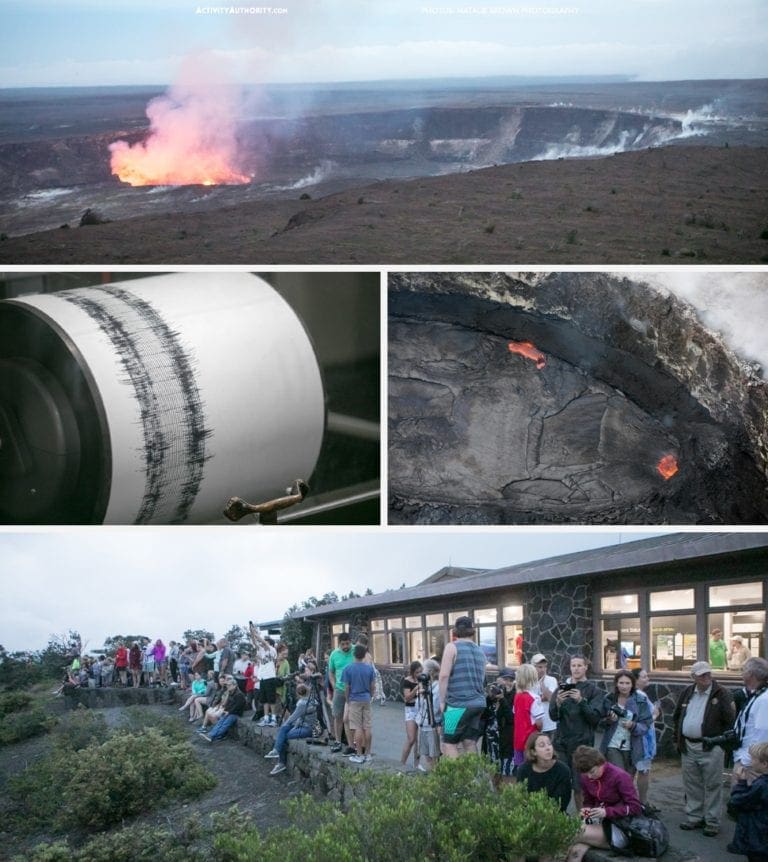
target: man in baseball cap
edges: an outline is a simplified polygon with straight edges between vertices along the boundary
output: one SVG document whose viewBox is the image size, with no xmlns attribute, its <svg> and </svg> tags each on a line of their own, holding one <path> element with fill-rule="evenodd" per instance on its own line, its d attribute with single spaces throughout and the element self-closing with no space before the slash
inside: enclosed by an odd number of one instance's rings
<svg viewBox="0 0 768 862">
<path fill-rule="evenodd" d="M 704 750 L 703 738 L 721 735 L 732 726 L 735 715 L 733 699 L 729 691 L 714 680 L 710 663 L 706 661 L 696 661 L 690 670 L 693 681 L 682 693 L 676 706 L 673 717 L 676 742 L 682 758 L 682 778 L 685 795 L 686 818 L 679 827 L 687 831 L 703 828 L 703 834 L 708 837 L 716 836 L 720 829 L 720 814 L 722 802 L 722 775 L 724 763 L 724 750 L 718 745 L 708 751 Z"/>
</svg>

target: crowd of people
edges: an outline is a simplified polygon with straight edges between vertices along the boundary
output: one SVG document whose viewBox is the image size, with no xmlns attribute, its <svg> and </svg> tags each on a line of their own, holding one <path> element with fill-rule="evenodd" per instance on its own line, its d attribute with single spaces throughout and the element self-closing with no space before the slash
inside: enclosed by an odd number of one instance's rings
<svg viewBox="0 0 768 862">
<path fill-rule="evenodd" d="M 653 818 L 660 811 L 648 800 L 652 762 L 656 754 L 656 727 L 661 705 L 648 696 L 650 678 L 646 669 L 621 669 L 614 675 L 612 688 L 607 693 L 588 677 L 589 662 L 584 655 L 572 655 L 569 662 L 570 675 L 561 682 L 549 674 L 548 660 L 541 652 L 514 669 L 504 667 L 492 684 L 486 686 L 485 655 L 476 642 L 472 618 L 458 618 L 440 661 L 412 662 L 401 684 L 406 732 L 401 761 L 406 764 L 413 752 L 415 766 L 427 772 L 435 762 L 433 742 L 423 744 L 425 724 L 436 740 L 441 754 L 450 758 L 481 750 L 496 764 L 498 782 L 519 782 L 530 792 L 545 791 L 566 812 L 570 805 L 582 822 L 580 833 L 568 854 L 568 862 L 579 862 L 590 847 L 626 849 L 632 836 L 633 817 Z M 691 667 L 692 683 L 680 693 L 673 718 L 675 734 L 682 760 L 682 779 L 686 817 L 680 825 L 686 831 L 701 829 L 704 837 L 720 834 L 725 757 L 733 756 L 733 786 L 727 806 L 738 822 L 730 852 L 746 855 L 750 862 L 768 861 L 768 660 L 749 656 L 739 665 L 744 685 L 733 694 L 714 679 L 712 664 L 700 660 Z M 734 661 L 732 651 L 724 661 Z"/>
<path fill-rule="evenodd" d="M 442 655 L 411 663 L 399 686 L 404 706 L 405 739 L 400 760 L 428 773 L 440 758 L 481 751 L 495 764 L 497 782 L 518 782 L 530 792 L 546 792 L 564 812 L 572 809 L 582 820 L 580 835 L 569 851 L 568 862 L 579 862 L 590 847 L 622 849 L 628 843 L 627 818 L 659 814 L 648 798 L 660 704 L 649 696 L 650 677 L 644 668 L 618 670 L 608 693 L 588 677 L 589 663 L 585 655 L 570 656 L 570 675 L 560 682 L 550 672 L 547 657 L 540 652 L 515 668 L 503 668 L 489 685 L 486 678 L 486 656 L 476 642 L 472 618 L 458 618 Z M 190 693 L 180 708 L 208 743 L 223 739 L 233 724 L 248 713 L 262 726 L 279 728 L 267 758 L 276 760 L 270 775 L 286 770 L 288 741 L 313 737 L 359 764 L 371 762 L 373 739 L 372 702 L 384 698 L 382 682 L 363 635 L 353 645 L 350 633 L 340 633 L 336 647 L 320 664 L 310 648 L 300 656 L 295 672 L 290 669 L 287 647 L 249 625 L 250 644 L 237 655 L 226 640 L 163 644 L 161 639 L 117 645 L 114 657 L 75 658 L 67 674 L 73 683 L 90 686 L 172 685 Z M 733 758 L 733 786 L 727 809 L 739 821 L 729 849 L 753 862 L 768 862 L 768 660 L 749 656 L 740 667 L 744 685 L 733 693 L 714 678 L 715 668 L 706 660 L 692 664 L 692 683 L 679 695 L 673 717 L 675 738 L 681 757 L 686 816 L 679 828 L 712 837 L 720 833 L 725 757 Z"/>
</svg>

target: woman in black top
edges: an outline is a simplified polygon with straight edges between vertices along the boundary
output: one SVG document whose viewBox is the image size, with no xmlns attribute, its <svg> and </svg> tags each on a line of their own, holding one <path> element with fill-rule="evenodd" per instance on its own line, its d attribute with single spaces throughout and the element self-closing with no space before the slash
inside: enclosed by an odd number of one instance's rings
<svg viewBox="0 0 768 862">
<path fill-rule="evenodd" d="M 515 781 L 524 784 L 529 792 L 545 791 L 549 797 L 558 801 L 562 812 L 566 812 L 571 796 L 572 786 L 571 771 L 565 764 L 556 760 L 553 746 L 549 737 L 546 733 L 534 732 L 528 738 L 524 748 L 525 761 L 515 772 Z"/>
<path fill-rule="evenodd" d="M 419 685 L 417 677 L 422 671 L 422 664 L 418 661 L 411 661 L 408 674 L 401 680 L 400 689 L 405 707 L 405 714 L 406 740 L 401 755 L 401 763 L 406 764 L 411 750 L 414 749 L 414 766 L 417 765 L 416 745 L 418 732 L 416 699 L 419 691 Z"/>
</svg>

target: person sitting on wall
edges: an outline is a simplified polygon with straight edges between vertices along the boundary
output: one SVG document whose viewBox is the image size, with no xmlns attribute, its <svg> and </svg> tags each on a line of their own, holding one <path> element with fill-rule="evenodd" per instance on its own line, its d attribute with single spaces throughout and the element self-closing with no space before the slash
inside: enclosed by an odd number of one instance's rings
<svg viewBox="0 0 768 862">
<path fill-rule="evenodd" d="M 568 851 L 567 862 L 580 862 L 590 847 L 623 849 L 628 846 L 628 840 L 615 821 L 624 817 L 642 814 L 642 808 L 631 776 L 622 769 L 606 761 L 602 753 L 593 747 L 578 746 L 573 757 L 573 767 L 579 776 L 583 801 L 580 811 L 582 829 L 575 844 Z"/>
<path fill-rule="evenodd" d="M 224 708 L 218 720 L 209 733 L 200 734 L 206 741 L 211 742 L 222 739 L 236 723 L 238 717 L 242 717 L 246 704 L 245 697 L 239 688 L 236 680 L 231 676 L 223 676 L 219 678 L 224 680 L 226 699 Z"/>
<path fill-rule="evenodd" d="M 529 793 L 543 791 L 558 803 L 561 811 L 565 813 L 571 798 L 572 786 L 571 770 L 567 765 L 557 760 L 551 740 L 547 733 L 538 731 L 530 734 L 525 744 L 525 761 L 515 772 L 514 781 L 523 785 Z"/>
<path fill-rule="evenodd" d="M 315 701 L 309 697 L 309 689 L 304 683 L 299 683 L 296 688 L 298 699 L 295 709 L 289 717 L 283 721 L 278 731 L 273 749 L 264 756 L 268 758 L 278 758 L 277 762 L 269 774 L 276 775 L 284 771 L 287 766 L 287 746 L 290 739 L 310 738 L 317 716 L 317 707 Z"/>
</svg>

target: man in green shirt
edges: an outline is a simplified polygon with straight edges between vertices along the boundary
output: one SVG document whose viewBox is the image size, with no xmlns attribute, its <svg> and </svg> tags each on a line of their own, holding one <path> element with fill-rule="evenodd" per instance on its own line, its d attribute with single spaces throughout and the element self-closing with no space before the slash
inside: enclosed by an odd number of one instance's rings
<svg viewBox="0 0 768 862">
<path fill-rule="evenodd" d="M 342 679 L 344 668 L 355 660 L 351 647 L 351 638 L 349 633 L 343 631 L 338 637 L 338 647 L 330 655 L 328 669 L 328 675 L 329 683 L 333 690 L 332 711 L 334 726 L 335 743 L 331 747 L 331 751 L 341 751 L 342 727 L 346 732 L 346 736 L 348 743 L 352 740 L 351 732 L 346 719 L 347 713 L 345 709 L 346 705 L 345 685 Z M 349 751 L 344 753 L 356 753 L 349 745 Z"/>
<path fill-rule="evenodd" d="M 722 636 L 722 631 L 718 627 L 711 630 L 711 637 L 709 645 L 709 662 L 713 669 L 722 670 L 726 669 L 726 662 L 727 648 Z"/>
</svg>

